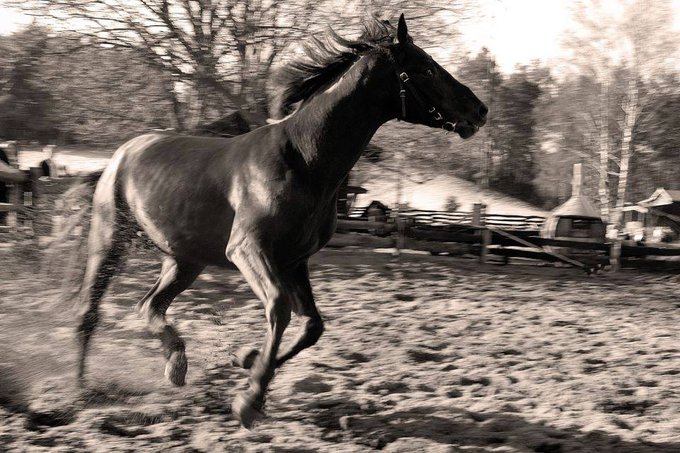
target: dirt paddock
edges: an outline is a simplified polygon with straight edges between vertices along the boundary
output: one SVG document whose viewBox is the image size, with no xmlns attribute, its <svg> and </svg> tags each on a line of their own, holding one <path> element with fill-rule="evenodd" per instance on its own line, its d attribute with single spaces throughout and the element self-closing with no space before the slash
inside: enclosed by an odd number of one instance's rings
<svg viewBox="0 0 680 453">
<path fill-rule="evenodd" d="M 624 272 L 618 275 L 588 277 L 576 270 L 529 266 L 482 266 L 471 260 L 408 254 L 395 261 L 390 255 L 358 251 L 323 251 L 313 259 L 311 274 L 318 305 L 326 321 L 326 332 L 319 342 L 280 369 L 270 388 L 266 418 L 251 431 L 241 430 L 229 410 L 235 394 L 246 386 L 247 373 L 230 364 L 230 352 L 262 342 L 265 330 L 263 310 L 238 273 L 210 267 L 170 308 L 169 315 L 186 341 L 189 364 L 186 387 L 172 388 L 163 378 L 164 361 L 158 340 L 147 333 L 133 306 L 153 284 L 160 266 L 152 253 L 135 254 L 102 303 L 102 319 L 91 350 L 87 390 L 74 388 L 75 347 L 73 337 L 75 322 L 72 304 L 58 301 L 58 290 L 53 288 L 59 269 L 35 269 L 1 256 L 0 289 L 0 451 L 87 451 L 362 452 L 377 449 L 392 452 L 630 452 L 651 453 L 680 451 L 680 365 L 678 276 Z M 298 327 L 294 319 L 286 338 Z"/>
</svg>

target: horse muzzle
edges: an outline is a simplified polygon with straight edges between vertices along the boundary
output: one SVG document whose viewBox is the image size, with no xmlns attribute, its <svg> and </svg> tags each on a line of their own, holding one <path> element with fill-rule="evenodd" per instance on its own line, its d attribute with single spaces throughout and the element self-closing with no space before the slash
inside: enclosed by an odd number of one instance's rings
<svg viewBox="0 0 680 453">
<path fill-rule="evenodd" d="M 448 131 L 452 131 L 458 134 L 461 138 L 466 139 L 471 137 L 479 130 L 478 126 L 466 120 L 460 120 L 454 124 L 447 122 L 443 127 Z"/>
</svg>

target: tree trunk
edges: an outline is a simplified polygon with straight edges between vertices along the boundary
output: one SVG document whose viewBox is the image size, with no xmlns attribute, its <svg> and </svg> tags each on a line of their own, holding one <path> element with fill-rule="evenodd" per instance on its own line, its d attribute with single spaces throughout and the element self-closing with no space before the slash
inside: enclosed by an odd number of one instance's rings
<svg viewBox="0 0 680 453">
<path fill-rule="evenodd" d="M 181 101 L 179 100 L 177 91 L 172 80 L 165 80 L 164 84 L 165 92 L 172 106 L 172 127 L 176 130 L 181 132 L 185 130 L 185 112 L 183 111 Z"/>
<path fill-rule="evenodd" d="M 616 208 L 614 221 L 618 228 L 623 226 L 623 209 L 625 204 L 630 162 L 632 155 L 632 134 L 638 115 L 638 91 L 637 82 L 632 76 L 628 85 L 627 101 L 623 107 L 625 114 L 621 147 L 621 153 L 619 174 L 616 203 Z"/>
<path fill-rule="evenodd" d="M 609 210 L 610 200 L 608 186 L 609 152 L 608 115 L 608 101 L 609 79 L 607 75 L 602 82 L 600 94 L 600 119 L 598 127 L 599 161 L 599 166 L 598 191 L 600 202 L 600 210 L 602 219 L 606 224 L 609 220 L 610 213 Z"/>
</svg>

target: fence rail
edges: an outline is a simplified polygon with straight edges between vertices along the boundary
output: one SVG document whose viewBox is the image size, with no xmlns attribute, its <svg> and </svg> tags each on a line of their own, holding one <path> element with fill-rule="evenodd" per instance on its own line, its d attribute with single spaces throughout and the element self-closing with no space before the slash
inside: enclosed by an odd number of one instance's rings
<svg viewBox="0 0 680 453">
<path fill-rule="evenodd" d="M 459 211 L 450 212 L 426 210 L 409 210 L 399 210 L 399 216 L 405 218 L 413 219 L 417 224 L 436 226 L 459 225 L 473 225 L 475 217 L 473 212 Z M 525 230 L 530 229 L 539 230 L 545 221 L 545 217 L 532 215 L 531 216 L 496 214 L 482 214 L 483 220 L 486 225 L 509 229 Z M 349 219 L 363 219 L 367 218 L 366 213 L 368 207 L 355 207 L 350 210 L 349 215 Z M 393 213 L 389 210 L 386 213 L 388 216 Z"/>
<path fill-rule="evenodd" d="M 440 253 L 462 254 L 469 253 L 478 255 L 483 262 L 490 255 L 501 257 L 507 262 L 511 258 L 527 258 L 553 262 L 567 263 L 590 272 L 613 260 L 653 257 L 680 257 L 680 247 L 658 247 L 625 245 L 620 242 L 600 242 L 589 239 L 556 239 L 539 237 L 539 229 L 543 218 L 538 216 L 515 216 L 491 215 L 473 220 L 473 213 L 440 213 L 433 211 L 408 211 L 399 213 L 399 219 L 389 218 L 383 221 L 367 220 L 364 216 L 338 221 L 338 232 L 328 246 L 337 247 L 354 245 L 364 247 L 396 247 Z M 531 229 L 519 229 L 519 225 L 530 225 Z M 501 221 L 512 227 L 497 227 Z M 446 219 L 446 223 L 438 224 L 434 220 Z"/>
</svg>

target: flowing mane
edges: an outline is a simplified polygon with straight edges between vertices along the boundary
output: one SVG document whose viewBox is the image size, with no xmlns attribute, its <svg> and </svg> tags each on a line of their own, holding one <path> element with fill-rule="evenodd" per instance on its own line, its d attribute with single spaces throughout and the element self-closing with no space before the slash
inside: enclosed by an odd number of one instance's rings
<svg viewBox="0 0 680 453">
<path fill-rule="evenodd" d="M 372 19 L 364 24 L 364 32 L 355 40 L 349 40 L 341 37 L 330 28 L 320 36 L 314 36 L 301 47 L 303 52 L 279 70 L 275 78 L 276 94 L 272 107 L 272 113 L 274 117 L 283 117 L 296 110 L 296 104 L 309 99 L 329 86 L 342 76 L 354 62 L 373 49 L 384 49 L 396 39 L 396 29 L 387 21 Z"/>
</svg>

